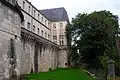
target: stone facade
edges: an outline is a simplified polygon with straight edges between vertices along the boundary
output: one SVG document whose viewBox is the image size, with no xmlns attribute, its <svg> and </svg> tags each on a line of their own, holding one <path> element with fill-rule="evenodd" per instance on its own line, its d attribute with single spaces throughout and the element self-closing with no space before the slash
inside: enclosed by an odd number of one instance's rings
<svg viewBox="0 0 120 80">
<path fill-rule="evenodd" d="M 21 54 L 23 54 L 22 61 L 23 59 L 22 63 L 23 61 L 22 66 L 23 64 L 22 69 L 21 75 L 22 74 L 33 72 L 35 73 L 43 71 L 49 71 L 50 68 L 53 69 L 57 68 L 58 65 L 57 64 L 58 56 L 57 58 L 59 51 L 59 46 L 49 41 L 48 40 L 41 37 L 37 35 L 36 35 L 29 31 L 24 29 L 23 27 L 22 30 L 22 46 L 23 50 L 22 48 L 23 53 Z"/>
<path fill-rule="evenodd" d="M 13 71 L 15 74 L 15 75 L 19 75 L 20 73 L 20 64 L 21 48 L 21 39 L 20 41 L 21 33 L 21 27 L 20 29 L 21 19 L 19 13 L 15 10 L 15 6 L 14 5 L 16 4 L 10 4 L 6 1 L 2 1 L 4 0 L 0 1 L 0 80 L 4 80 L 5 78 L 9 78 L 14 75 L 12 73 Z M 13 61 L 14 59 L 14 63 Z"/>
<path fill-rule="evenodd" d="M 67 67 L 67 63 L 68 59 L 67 60 L 68 51 L 68 47 L 66 46 L 61 46 L 52 42 L 51 37 L 52 36 L 51 27 L 52 22 L 49 21 L 46 21 L 50 23 L 48 24 L 39 22 L 36 19 L 29 15 L 29 17 L 27 17 L 28 15 L 29 14 L 24 12 L 26 11 L 21 10 L 18 4 L 19 2 L 20 4 L 22 0 L 0 0 L 0 80 L 4 80 L 8 79 L 12 80 L 11 77 L 14 78 L 12 77 L 16 78 L 13 80 L 17 80 L 16 77 L 17 76 L 18 76 L 31 73 L 36 73 L 45 71 L 49 71 L 49 69 L 63 68 Z M 26 24 L 25 23 L 25 21 L 27 21 L 31 23 L 30 26 L 36 25 L 35 32 L 33 31 L 33 27 L 30 27 L 30 29 L 27 28 L 28 26 L 27 22 Z M 44 33 L 46 32 L 47 33 L 43 35 L 38 33 L 37 29 L 39 28 L 41 30 L 43 29 Z M 43 16 L 45 20 L 46 19 L 47 20 L 47 18 Z M 23 24 L 23 19 L 25 20 Z M 66 41 L 65 44 L 67 45 Z M 22 25 L 27 25 L 25 26 Z M 16 2 L 18 1 L 18 3 Z M 41 26 L 42 24 L 42 28 Z M 41 31 L 39 32 L 41 33 Z M 28 0 L 25 0 L 26 1 Z M 32 12 L 31 13 L 32 15 Z M 64 29 L 65 31 L 65 28 Z M 47 35 L 49 36 L 46 36 Z"/>
</svg>

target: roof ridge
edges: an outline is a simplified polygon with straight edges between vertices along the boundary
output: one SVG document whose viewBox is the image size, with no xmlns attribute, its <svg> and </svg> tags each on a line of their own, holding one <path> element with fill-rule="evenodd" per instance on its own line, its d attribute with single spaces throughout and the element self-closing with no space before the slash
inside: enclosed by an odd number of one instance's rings
<svg viewBox="0 0 120 80">
<path fill-rule="evenodd" d="M 69 20 L 67 12 L 64 7 L 58 7 L 60 8 L 56 8 L 48 9 L 41 10 L 39 11 L 45 15 L 43 16 L 45 16 L 51 21 L 68 21 Z"/>
<path fill-rule="evenodd" d="M 56 7 L 58 8 L 52 8 L 46 9 L 42 9 L 39 11 L 49 10 L 60 9 L 66 9 L 63 7 Z"/>
</svg>

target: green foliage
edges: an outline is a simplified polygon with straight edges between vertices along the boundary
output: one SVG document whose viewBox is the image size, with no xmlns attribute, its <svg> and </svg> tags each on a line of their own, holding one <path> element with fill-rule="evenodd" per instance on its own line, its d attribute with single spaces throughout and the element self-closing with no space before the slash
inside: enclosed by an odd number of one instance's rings
<svg viewBox="0 0 120 80">
<path fill-rule="evenodd" d="M 74 18 L 72 20 L 71 26 L 69 30 L 70 30 L 71 34 L 67 34 L 72 36 L 72 42 L 74 42 L 74 44 L 72 46 L 72 60 L 74 61 L 75 59 L 78 60 L 78 58 L 81 58 L 80 60 L 81 61 L 88 64 L 88 67 L 97 68 L 95 69 L 101 68 L 106 66 L 105 63 L 107 59 L 108 61 L 108 57 L 114 59 L 116 58 L 114 57 L 117 53 L 116 54 L 115 40 L 118 35 L 119 27 L 118 22 L 118 18 L 117 16 L 112 14 L 111 12 L 107 11 L 96 11 L 94 12 L 89 14 L 83 13 L 84 14 L 79 14 Z M 79 53 L 76 51 L 79 50 Z M 82 57 L 83 58 L 79 57 L 82 56 Z"/>
<path fill-rule="evenodd" d="M 101 56 L 100 60 L 101 58 L 101 63 L 103 67 L 103 68 L 107 73 L 108 65 L 107 61 L 109 60 L 109 56 L 106 56 L 105 55 Z"/>
</svg>

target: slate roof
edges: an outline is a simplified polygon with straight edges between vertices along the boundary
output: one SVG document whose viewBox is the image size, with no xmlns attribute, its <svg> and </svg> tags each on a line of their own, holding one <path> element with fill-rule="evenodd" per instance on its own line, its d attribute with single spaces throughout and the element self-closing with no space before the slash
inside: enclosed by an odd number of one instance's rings
<svg viewBox="0 0 120 80">
<path fill-rule="evenodd" d="M 40 11 L 47 19 L 53 22 L 62 21 L 69 21 L 68 15 L 65 9 L 63 8 L 65 7 L 62 7 L 58 8 L 48 9 L 40 10 Z"/>
</svg>

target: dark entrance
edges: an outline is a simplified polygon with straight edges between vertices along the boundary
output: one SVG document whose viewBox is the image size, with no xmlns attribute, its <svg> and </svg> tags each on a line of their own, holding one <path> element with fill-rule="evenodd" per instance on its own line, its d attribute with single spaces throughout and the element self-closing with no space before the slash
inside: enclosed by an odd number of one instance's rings
<svg viewBox="0 0 120 80">
<path fill-rule="evenodd" d="M 38 54 L 39 50 L 38 52 L 39 48 L 38 50 L 39 46 L 39 43 L 36 43 L 35 48 L 34 61 L 34 73 L 38 73 Z"/>
</svg>

